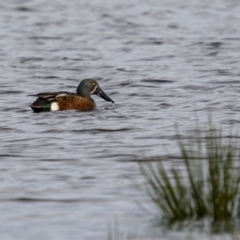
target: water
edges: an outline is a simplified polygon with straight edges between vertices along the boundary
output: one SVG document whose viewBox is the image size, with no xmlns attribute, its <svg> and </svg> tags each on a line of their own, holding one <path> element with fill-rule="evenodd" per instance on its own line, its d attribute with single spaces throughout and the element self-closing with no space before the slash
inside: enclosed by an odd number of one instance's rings
<svg viewBox="0 0 240 240">
<path fill-rule="evenodd" d="M 143 158 L 163 155 L 165 146 L 173 153 L 178 153 L 174 126 L 177 122 L 183 135 L 188 134 L 194 125 L 194 115 L 197 109 L 200 122 L 207 122 L 209 110 L 211 111 L 215 122 L 227 129 L 231 126 L 238 130 L 240 116 L 238 98 L 240 91 L 240 71 L 239 67 L 240 51 L 240 7 L 238 1 L 221 0 L 209 1 L 205 0 L 139 1 L 135 0 L 123 1 L 74 1 L 17 0 L 0 2 L 0 77 L 1 87 L 0 112 L 1 116 L 0 129 L 1 142 L 0 161 L 1 180 L 0 195 L 0 239 L 73 239 L 107 239 L 108 225 L 118 219 L 120 231 L 126 234 L 136 231 L 137 239 L 165 239 L 186 238 L 189 234 L 163 230 L 155 225 L 154 216 L 147 214 L 135 203 L 139 201 L 149 206 L 144 194 L 133 184 L 142 181 L 136 160 Z M 111 110 L 111 104 L 98 97 L 94 97 L 98 107 L 95 111 L 87 112 L 68 111 L 36 114 L 28 107 L 35 99 L 26 95 L 47 91 L 74 91 L 81 80 L 89 77 L 97 78 L 102 89 L 115 101 L 115 108 Z"/>
</svg>

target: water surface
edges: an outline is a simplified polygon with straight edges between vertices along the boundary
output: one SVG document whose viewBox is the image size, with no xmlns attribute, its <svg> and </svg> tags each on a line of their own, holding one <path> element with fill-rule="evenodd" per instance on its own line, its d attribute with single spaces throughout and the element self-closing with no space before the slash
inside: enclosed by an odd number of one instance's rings
<svg viewBox="0 0 240 240">
<path fill-rule="evenodd" d="M 0 166 L 1 175 L 0 200 L 0 239 L 107 239 L 108 225 L 118 219 L 120 230 L 126 234 L 130 231 L 137 232 L 137 239 L 186 239 L 187 234 L 164 230 L 156 226 L 153 215 L 149 215 L 135 203 L 139 201 L 149 206 L 144 194 L 134 184 L 142 181 L 136 160 L 165 154 L 164 147 L 174 154 L 178 153 L 174 124 L 178 123 L 182 134 L 187 135 L 194 126 L 194 115 L 197 109 L 199 120 L 204 123 L 208 118 L 208 112 L 211 111 L 215 122 L 227 129 L 232 125 L 237 131 L 240 120 L 238 95 L 240 91 L 240 71 L 239 67 L 240 51 L 240 7 L 237 1 L 176 0 L 159 2 L 152 0 L 111 1 L 107 0 L 95 1 L 57 1 L 35 0 L 15 0 L 0 3 L 0 81 L 1 85 L 0 114 L 1 157 Z M 34 114 L 29 106 L 35 99 L 26 95 L 47 91 L 74 91 L 81 80 L 89 77 L 97 78 L 102 89 L 116 102 L 114 110 L 111 104 L 96 96 L 97 109 L 91 112 L 70 111 Z M 199 234 L 193 234 L 193 238 L 199 239 Z"/>
</svg>

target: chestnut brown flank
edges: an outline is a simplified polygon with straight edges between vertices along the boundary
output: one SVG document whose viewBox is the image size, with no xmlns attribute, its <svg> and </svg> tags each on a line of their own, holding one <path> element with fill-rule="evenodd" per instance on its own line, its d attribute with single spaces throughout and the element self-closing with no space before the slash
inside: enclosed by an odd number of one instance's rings
<svg viewBox="0 0 240 240">
<path fill-rule="evenodd" d="M 62 96 L 58 98 L 57 99 L 58 104 L 60 109 L 58 110 L 66 110 L 70 109 L 83 110 L 81 111 L 88 110 L 92 110 L 95 108 L 95 104 L 93 100 L 91 99 L 87 99 L 80 96 L 76 96 L 77 95 L 73 96 Z"/>
</svg>

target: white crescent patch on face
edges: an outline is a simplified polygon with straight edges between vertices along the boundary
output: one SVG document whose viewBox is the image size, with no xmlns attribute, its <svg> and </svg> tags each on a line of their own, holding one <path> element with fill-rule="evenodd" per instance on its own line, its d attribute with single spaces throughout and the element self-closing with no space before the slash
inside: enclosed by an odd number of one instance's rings
<svg viewBox="0 0 240 240">
<path fill-rule="evenodd" d="M 97 85 L 96 85 L 94 89 L 90 94 L 92 94 L 96 91 Z"/>
<path fill-rule="evenodd" d="M 59 110 L 59 106 L 57 102 L 53 102 L 51 105 L 51 111 L 58 111 Z"/>
</svg>

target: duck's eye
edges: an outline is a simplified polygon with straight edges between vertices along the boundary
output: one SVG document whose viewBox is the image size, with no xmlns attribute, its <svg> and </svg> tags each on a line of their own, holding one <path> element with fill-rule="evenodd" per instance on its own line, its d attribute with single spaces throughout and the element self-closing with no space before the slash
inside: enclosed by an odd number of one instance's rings
<svg viewBox="0 0 240 240">
<path fill-rule="evenodd" d="M 95 86 L 96 84 L 97 83 L 93 82 L 92 85 Z"/>
</svg>

